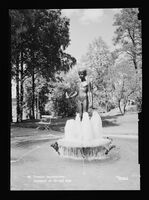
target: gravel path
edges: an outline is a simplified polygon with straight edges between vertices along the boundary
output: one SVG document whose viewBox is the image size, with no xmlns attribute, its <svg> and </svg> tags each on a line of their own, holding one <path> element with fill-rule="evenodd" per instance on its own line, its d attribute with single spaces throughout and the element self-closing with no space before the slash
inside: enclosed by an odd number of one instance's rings
<svg viewBox="0 0 149 200">
<path fill-rule="evenodd" d="M 116 119 L 117 126 L 108 126 L 103 128 L 103 132 L 105 135 L 113 138 L 113 142 L 116 146 L 116 148 L 112 150 L 107 159 L 102 161 L 79 161 L 67 159 L 62 159 L 54 150 L 50 145 L 51 144 L 63 136 L 63 132 L 59 132 L 51 130 L 49 131 L 40 131 L 36 129 L 26 128 L 13 128 L 11 131 L 11 178 L 11 190 L 140 190 L 140 166 L 138 162 L 138 122 L 137 115 L 128 115 L 122 118 L 120 117 Z"/>
<path fill-rule="evenodd" d="M 131 139 L 123 139 L 113 138 L 113 142 L 118 148 L 111 150 L 111 153 L 107 159 L 102 161 L 79 161 L 68 159 L 62 159 L 50 146 L 50 144 L 55 141 L 46 140 L 41 142 L 37 141 L 32 143 L 26 142 L 20 142 L 13 146 L 11 154 L 12 159 L 11 166 L 11 190 L 139 190 L 140 188 L 139 184 L 140 184 L 139 174 L 140 168 L 138 162 L 138 139 L 129 140 Z"/>
</svg>

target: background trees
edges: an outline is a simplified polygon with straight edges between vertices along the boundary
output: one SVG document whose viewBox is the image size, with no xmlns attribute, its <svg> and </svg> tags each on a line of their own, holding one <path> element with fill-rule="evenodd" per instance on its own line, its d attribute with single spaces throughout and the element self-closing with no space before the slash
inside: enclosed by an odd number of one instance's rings
<svg viewBox="0 0 149 200">
<path fill-rule="evenodd" d="M 58 115 L 65 116 L 72 116 L 76 111 L 75 99 L 69 100 L 65 98 L 65 91 L 75 91 L 77 88 L 78 77 L 77 70 L 82 66 L 86 68 L 88 72 L 89 78 L 92 84 L 93 94 L 92 98 L 94 106 L 102 110 L 109 111 L 113 108 L 118 106 L 122 114 L 125 114 L 127 103 L 130 99 L 136 101 L 139 110 L 141 110 L 142 98 L 142 49 L 141 26 L 141 21 L 138 20 L 138 10 L 135 8 L 123 8 L 121 12 L 115 15 L 114 24 L 116 28 L 114 39 L 116 49 L 112 53 L 105 42 L 101 37 L 94 39 L 88 48 L 87 52 L 79 63 L 75 66 L 76 62 L 75 58 L 64 52 L 70 43 L 69 32 L 69 19 L 65 17 L 62 17 L 60 9 L 16 9 L 9 10 L 10 23 L 11 27 L 11 72 L 12 78 L 16 81 L 17 101 L 17 123 L 22 120 L 23 111 L 24 107 L 30 118 L 34 119 L 40 117 L 42 114 L 54 112 Z"/>
<path fill-rule="evenodd" d="M 60 74 L 56 74 L 56 76 L 55 76 L 57 80 L 56 82 L 53 82 L 53 88 L 51 93 L 49 93 L 49 100 L 46 105 L 46 109 L 47 111 L 51 110 L 53 114 L 58 115 L 63 117 L 67 116 L 68 117 L 74 116 L 76 113 L 76 109 L 77 107 L 75 98 L 66 99 L 66 90 L 69 94 L 70 92 L 74 92 L 77 90 L 78 84 L 78 78 L 79 80 L 77 69 L 77 65 L 74 66 L 74 67 L 70 69 L 67 73 L 61 72 Z"/>
<path fill-rule="evenodd" d="M 110 107 L 110 99 L 111 99 L 110 95 L 111 89 L 109 73 L 110 67 L 112 63 L 112 58 L 111 53 L 107 45 L 100 36 L 99 38 L 97 38 L 90 44 L 87 52 L 82 59 L 82 61 L 87 68 L 89 73 L 89 79 L 90 79 L 92 83 L 93 93 L 93 103 L 95 107 L 101 107 L 105 109 L 107 111 L 109 111 Z"/>
<path fill-rule="evenodd" d="M 114 43 L 117 48 L 111 53 L 106 43 L 100 37 L 94 40 L 89 46 L 87 54 L 83 56 L 82 62 L 86 65 L 90 72 L 90 78 L 92 79 L 94 99 L 94 106 L 99 107 L 104 107 L 108 111 L 113 108 L 118 106 L 122 114 L 125 114 L 127 104 L 129 100 L 134 100 L 138 106 L 139 112 L 141 107 L 142 101 L 142 49 L 141 26 L 141 22 L 138 18 L 138 8 L 123 8 L 120 13 L 116 14 L 114 20 L 114 24 L 113 24 L 116 28 L 114 39 Z"/>
<path fill-rule="evenodd" d="M 127 53 L 129 57 L 129 59 L 133 62 L 136 73 L 139 67 L 140 69 L 140 64 L 142 57 L 142 49 L 141 22 L 142 21 L 138 20 L 138 9 L 136 8 L 125 8 L 121 10 L 121 12 L 115 15 L 115 20 L 113 25 L 117 27 L 115 32 L 115 36 L 114 38 L 115 44 L 120 44 L 121 48 L 121 51 L 123 51 Z"/>
<path fill-rule="evenodd" d="M 17 122 L 22 121 L 23 96 L 24 98 L 23 91 L 24 93 L 23 86 L 24 82 L 27 78 L 31 77 L 30 84 L 31 89 L 29 94 L 31 95 L 29 99 L 31 106 L 31 110 L 30 117 L 34 119 L 35 117 L 35 104 L 36 100 L 35 96 L 36 86 L 35 82 L 37 77 L 41 76 L 48 81 L 54 78 L 55 72 L 60 71 L 66 71 L 76 62 L 75 58 L 72 58 L 71 55 L 64 53 L 65 48 L 69 45 L 69 20 L 65 17 L 61 17 L 61 9 L 54 9 L 50 10 L 44 9 L 27 9 L 15 10 L 9 10 L 11 21 L 11 57 L 12 67 L 16 81 L 17 101 Z"/>
<path fill-rule="evenodd" d="M 127 104 L 129 100 L 134 100 L 135 102 L 135 98 L 137 94 L 138 88 L 137 79 L 137 75 L 135 72 L 134 66 L 132 64 L 128 59 L 127 57 L 121 56 L 121 57 L 119 56 L 118 60 L 117 58 L 114 65 L 112 66 L 111 71 L 111 81 L 113 88 L 113 96 L 116 102 L 116 105 L 119 107 L 121 114 L 125 114 Z"/>
<path fill-rule="evenodd" d="M 114 38 L 115 44 L 119 44 L 119 48 L 118 50 L 120 54 L 122 53 L 128 56 L 127 58 L 130 63 L 130 66 L 134 65 L 135 73 L 134 71 L 134 76 L 136 76 L 137 91 L 135 94 L 135 99 L 138 106 L 139 111 L 140 110 L 142 103 L 142 35 L 141 22 L 138 18 L 138 9 L 136 8 L 123 8 L 120 13 L 116 14 L 115 17 L 114 26 L 116 26 L 115 36 Z"/>
</svg>

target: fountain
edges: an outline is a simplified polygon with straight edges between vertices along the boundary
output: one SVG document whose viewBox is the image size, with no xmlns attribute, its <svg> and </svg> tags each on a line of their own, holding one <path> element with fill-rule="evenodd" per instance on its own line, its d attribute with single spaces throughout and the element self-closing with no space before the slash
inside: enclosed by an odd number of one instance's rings
<svg viewBox="0 0 149 200">
<path fill-rule="evenodd" d="M 59 154 L 62 157 L 64 157 L 76 159 L 88 159 L 86 160 L 101 159 L 106 158 L 107 155 L 111 149 L 115 147 L 116 146 L 112 145 L 112 139 L 103 137 L 102 130 L 102 122 L 100 116 L 96 110 L 94 109 L 93 111 L 93 96 L 92 85 L 87 76 L 87 71 L 86 69 L 82 69 L 78 71 L 79 78 L 78 87 L 76 91 L 69 94 L 66 91 L 66 98 L 68 99 L 72 98 L 76 98 L 77 108 L 77 110 L 80 112 L 76 115 L 76 119 L 67 120 L 65 127 L 65 131 L 64 138 L 63 138 L 59 140 L 55 143 L 51 145 Z M 90 119 L 88 113 L 89 104 L 90 104 L 93 112 L 92 111 L 92 116 Z"/>
<path fill-rule="evenodd" d="M 64 137 L 53 144 L 51 146 L 58 152 L 60 156 L 66 158 L 81 159 L 92 160 L 101 159 L 105 159 L 107 156 L 110 150 L 116 146 L 112 144 L 112 139 L 103 136 L 102 131 L 102 122 L 100 116 L 97 111 L 93 111 L 92 117 L 90 119 L 87 112 L 84 112 L 83 115 L 82 122 L 80 119 L 79 113 L 77 114 L 75 119 L 73 119 L 67 120 L 66 124 L 64 129 L 65 131 Z"/>
</svg>

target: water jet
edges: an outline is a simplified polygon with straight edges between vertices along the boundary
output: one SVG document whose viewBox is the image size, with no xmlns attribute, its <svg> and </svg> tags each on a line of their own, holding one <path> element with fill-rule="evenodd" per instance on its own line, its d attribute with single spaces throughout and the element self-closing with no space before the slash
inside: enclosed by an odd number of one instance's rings
<svg viewBox="0 0 149 200">
<path fill-rule="evenodd" d="M 60 157 L 67 158 L 78 159 L 95 160 L 106 159 L 107 156 L 110 151 L 116 146 L 112 144 L 112 139 L 108 137 L 104 137 L 102 133 L 102 123 L 101 118 L 97 111 L 93 111 L 92 117 L 90 119 L 87 112 L 84 112 L 83 115 L 82 122 L 80 119 L 79 114 L 77 114 L 75 119 L 73 119 L 67 120 L 66 124 L 64 129 L 65 133 L 63 138 L 58 140 L 58 141 L 51 145 L 58 153 Z"/>
</svg>

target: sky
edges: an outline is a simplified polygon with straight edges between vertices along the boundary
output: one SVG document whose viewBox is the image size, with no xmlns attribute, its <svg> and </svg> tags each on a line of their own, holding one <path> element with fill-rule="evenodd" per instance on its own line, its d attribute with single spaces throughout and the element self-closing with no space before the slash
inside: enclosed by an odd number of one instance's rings
<svg viewBox="0 0 149 200">
<path fill-rule="evenodd" d="M 120 12 L 120 9 L 63 9 L 62 11 L 62 15 L 68 17 L 70 20 L 70 31 L 69 29 L 70 37 L 70 44 L 65 51 L 70 54 L 77 59 L 78 63 L 81 58 L 87 51 L 89 44 L 92 43 L 95 38 L 102 37 L 102 38 L 109 47 L 110 51 L 114 49 L 114 47 L 112 39 L 114 36 L 114 32 L 116 28 L 117 27 L 113 26 L 114 20 L 114 15 L 119 12 Z"/>
</svg>

